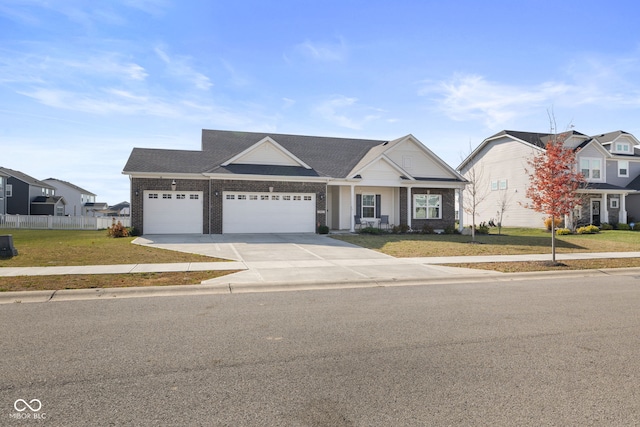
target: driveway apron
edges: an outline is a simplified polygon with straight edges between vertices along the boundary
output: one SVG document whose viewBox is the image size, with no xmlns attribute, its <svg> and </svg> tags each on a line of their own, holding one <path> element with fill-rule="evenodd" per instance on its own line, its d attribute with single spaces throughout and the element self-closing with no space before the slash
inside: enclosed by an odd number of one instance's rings
<svg viewBox="0 0 640 427">
<path fill-rule="evenodd" d="M 248 270 L 203 282 L 207 284 L 264 284 L 337 283 L 371 281 L 415 280 L 463 274 L 469 274 L 469 270 L 441 266 L 429 265 L 418 260 L 397 258 L 337 240 L 325 235 L 307 234 L 227 234 L 225 235 L 146 235 L 135 240 L 133 243 L 177 251 L 193 253 L 239 261 L 246 266 Z M 479 270 L 472 270 L 476 275 Z"/>
</svg>

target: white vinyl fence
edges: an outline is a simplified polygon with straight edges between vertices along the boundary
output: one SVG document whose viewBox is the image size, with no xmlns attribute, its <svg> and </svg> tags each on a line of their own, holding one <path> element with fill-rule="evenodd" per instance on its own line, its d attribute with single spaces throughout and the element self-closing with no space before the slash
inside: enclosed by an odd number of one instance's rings
<svg viewBox="0 0 640 427">
<path fill-rule="evenodd" d="M 75 230 L 95 230 L 106 229 L 119 221 L 126 227 L 130 227 L 131 223 L 130 217 L 99 217 L 69 216 L 22 215 L 0 215 L 0 229 L 4 228 L 19 229 L 52 229 Z"/>
</svg>

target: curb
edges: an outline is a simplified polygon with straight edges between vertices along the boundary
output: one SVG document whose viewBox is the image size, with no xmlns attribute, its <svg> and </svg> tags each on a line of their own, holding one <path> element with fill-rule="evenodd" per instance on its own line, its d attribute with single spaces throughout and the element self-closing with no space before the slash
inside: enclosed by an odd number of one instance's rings
<svg viewBox="0 0 640 427">
<path fill-rule="evenodd" d="M 517 273 L 501 273 L 478 275 L 461 275 L 432 278 L 416 278 L 389 280 L 385 279 L 367 279 L 351 281 L 333 282 L 312 281 L 308 282 L 282 282 L 224 283 L 196 285 L 151 286 L 147 287 L 113 288 L 69 289 L 54 291 L 21 291 L 0 293 L 0 304 L 21 303 L 34 303 L 89 300 L 171 296 L 220 295 L 246 293 L 281 292 L 316 290 L 327 290 L 384 287 L 423 286 L 469 283 L 508 282 L 531 280 L 542 280 L 556 277 L 568 278 L 619 276 L 640 276 L 640 267 L 587 270 L 554 271 Z"/>
</svg>

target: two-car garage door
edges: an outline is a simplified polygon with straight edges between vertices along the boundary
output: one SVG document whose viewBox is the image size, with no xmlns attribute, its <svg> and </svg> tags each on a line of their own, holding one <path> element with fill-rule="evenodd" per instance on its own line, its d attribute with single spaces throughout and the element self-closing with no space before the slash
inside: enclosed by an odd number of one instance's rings
<svg viewBox="0 0 640 427">
<path fill-rule="evenodd" d="M 315 222 L 316 202 L 314 193 L 266 193 L 244 192 L 223 192 L 223 233 L 300 233 L 315 232 Z"/>
</svg>

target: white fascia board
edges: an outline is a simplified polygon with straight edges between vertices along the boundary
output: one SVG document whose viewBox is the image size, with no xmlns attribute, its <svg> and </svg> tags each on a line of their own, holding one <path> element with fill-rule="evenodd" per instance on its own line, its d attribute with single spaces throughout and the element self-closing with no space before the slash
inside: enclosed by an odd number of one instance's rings
<svg viewBox="0 0 640 427">
<path fill-rule="evenodd" d="M 413 176 L 392 161 L 383 153 L 361 168 L 354 173 L 350 173 L 351 177 L 359 175 L 368 168 L 372 165 L 380 160 L 383 160 L 395 169 L 400 175 L 404 175 L 410 180 L 415 180 Z"/>
<path fill-rule="evenodd" d="M 171 173 L 161 172 L 133 172 L 123 171 L 122 174 L 131 176 L 129 178 L 147 178 L 170 179 L 186 179 L 205 180 L 208 178 L 202 174 Z"/>
<path fill-rule="evenodd" d="M 286 149 L 274 140 L 271 137 L 267 136 L 243 151 L 221 164 L 221 166 L 227 166 L 234 163 L 238 159 L 242 157 L 264 144 L 270 143 L 280 150 L 284 155 L 290 158 L 301 166 L 307 169 L 312 169 L 310 166 Z"/>
<path fill-rule="evenodd" d="M 273 181 L 296 182 L 327 182 L 332 178 L 324 177 L 314 177 L 292 176 L 262 175 L 242 175 L 224 174 L 208 173 L 203 175 L 208 179 L 216 180 L 217 179 L 226 180 L 249 181 Z"/>
<path fill-rule="evenodd" d="M 385 153 L 393 151 L 405 141 L 410 141 L 420 150 L 426 155 L 437 163 L 441 167 L 453 175 L 453 177 L 460 179 L 464 179 L 464 177 L 448 164 L 444 161 L 431 150 L 424 144 L 411 134 L 399 139 L 393 146 L 388 149 Z"/>
<path fill-rule="evenodd" d="M 494 141 L 503 138 L 509 138 L 516 142 L 519 142 L 536 150 L 541 152 L 546 150 L 542 148 L 518 138 L 508 133 L 503 135 L 497 135 L 486 139 L 477 147 L 473 150 L 471 154 L 464 159 L 456 169 L 458 171 L 465 167 L 467 163 L 468 163 L 475 157 L 477 153 L 481 151 L 485 146 Z"/>
</svg>

